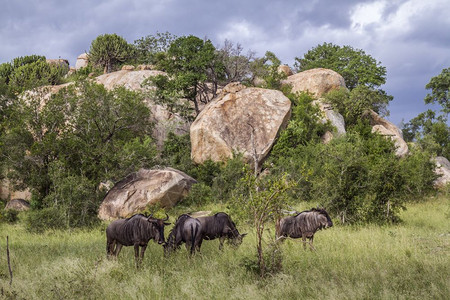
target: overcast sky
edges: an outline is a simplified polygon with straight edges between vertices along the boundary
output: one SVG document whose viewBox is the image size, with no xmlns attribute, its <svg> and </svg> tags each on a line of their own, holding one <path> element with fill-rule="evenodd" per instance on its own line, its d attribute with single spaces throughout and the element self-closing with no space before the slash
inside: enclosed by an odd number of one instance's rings
<svg viewBox="0 0 450 300">
<path fill-rule="evenodd" d="M 450 0 L 295 0 L 277 1 L 273 0 L 101 0 L 0 0 L 0 63 L 9 62 L 15 57 L 34 54 L 44 55 L 48 58 L 67 58 L 73 67 L 78 55 L 88 50 L 92 41 L 100 34 L 115 33 L 123 37 L 130 43 L 145 36 L 167 31 L 179 36 L 192 34 L 202 38 L 207 37 L 217 46 L 223 44 L 225 39 L 241 44 L 245 51 L 252 50 L 260 57 L 268 50 L 274 52 L 284 63 L 293 66 L 296 57 L 300 58 L 309 50 L 325 42 L 341 46 L 348 45 L 363 50 L 387 68 L 387 83 L 382 88 L 395 98 L 389 105 L 391 115 L 387 118 L 398 126 L 402 120 L 406 122 L 428 108 L 423 100 L 428 91 L 424 88 L 431 78 L 441 73 L 442 69 L 450 67 Z"/>
</svg>

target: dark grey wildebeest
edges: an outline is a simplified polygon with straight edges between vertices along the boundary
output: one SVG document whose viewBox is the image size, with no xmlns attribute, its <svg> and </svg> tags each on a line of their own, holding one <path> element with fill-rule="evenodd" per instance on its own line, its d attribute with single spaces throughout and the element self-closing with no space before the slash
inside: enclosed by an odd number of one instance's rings
<svg viewBox="0 0 450 300">
<path fill-rule="evenodd" d="M 182 214 L 184 215 L 179 216 L 174 226 L 169 234 L 167 241 L 164 245 L 164 249 L 165 255 L 179 248 L 182 243 L 185 243 L 186 248 L 190 253 L 191 255 L 195 253 L 196 250 L 199 251 L 201 246 L 203 237 L 202 234 L 202 226 L 199 220 L 193 218 L 186 214 Z"/>
<path fill-rule="evenodd" d="M 306 248 L 306 238 L 308 238 L 311 250 L 314 249 L 313 245 L 313 241 L 315 232 L 321 229 L 326 228 L 334 226 L 333 225 L 332 221 L 328 214 L 324 209 L 320 209 L 312 208 L 312 209 L 301 212 L 294 216 L 289 216 L 277 221 L 276 228 L 276 236 L 277 240 L 283 240 L 287 238 L 302 238 L 304 245 L 305 250 Z"/>
<path fill-rule="evenodd" d="M 220 243 L 219 245 L 219 249 L 222 249 L 225 238 L 228 238 L 232 245 L 237 246 L 241 244 L 244 236 L 247 234 L 240 234 L 236 227 L 235 223 L 232 221 L 228 214 L 223 212 L 219 212 L 212 216 L 199 217 L 197 218 L 200 222 L 202 226 L 203 239 L 208 240 L 213 240 L 219 238 Z"/>
<path fill-rule="evenodd" d="M 106 248 L 108 257 L 117 257 L 121 250 L 122 246 L 134 246 L 135 254 L 135 258 L 137 267 L 142 260 L 149 240 L 152 239 L 159 244 L 165 244 L 164 231 L 164 226 L 171 224 L 166 222 L 169 218 L 166 213 L 166 219 L 161 219 L 153 218 L 151 214 L 148 218 L 140 213 L 127 219 L 118 219 L 109 224 L 106 230 L 107 242 Z M 139 247 L 142 247 L 141 251 L 139 256 Z"/>
</svg>

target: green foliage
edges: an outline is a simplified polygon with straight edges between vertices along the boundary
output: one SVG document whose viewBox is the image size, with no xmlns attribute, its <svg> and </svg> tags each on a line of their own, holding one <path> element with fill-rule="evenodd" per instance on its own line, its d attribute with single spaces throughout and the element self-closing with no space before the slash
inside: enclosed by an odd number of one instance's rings
<svg viewBox="0 0 450 300">
<path fill-rule="evenodd" d="M 287 77 L 285 73 L 277 71 L 279 66 L 280 66 L 281 62 L 273 52 L 267 51 L 263 57 L 255 60 L 250 63 L 250 68 L 253 75 L 253 79 L 259 78 L 263 79 L 263 83 L 261 87 L 269 89 L 273 89 L 282 90 L 281 81 Z"/>
<path fill-rule="evenodd" d="M 127 41 L 122 37 L 115 34 L 103 34 L 105 35 L 100 35 L 92 41 L 89 52 L 89 62 L 95 66 L 99 66 L 104 68 L 104 73 L 109 73 L 115 70 L 118 64 L 125 62 L 133 56 L 133 47 L 127 43 Z"/>
<path fill-rule="evenodd" d="M 193 186 L 188 197 L 184 202 L 187 203 L 195 203 L 199 204 L 203 200 L 205 205 L 211 201 L 216 203 L 221 202 L 227 202 L 234 194 L 239 192 L 239 182 L 241 178 L 245 176 L 250 167 L 244 163 L 241 155 L 237 154 L 232 158 L 223 163 L 217 163 L 210 160 L 198 165 L 194 164 L 190 158 L 191 147 L 189 134 L 179 136 L 171 132 L 165 142 L 161 157 L 162 157 L 161 164 L 173 167 L 186 173 L 196 179 L 199 183 Z"/>
<path fill-rule="evenodd" d="M 326 130 L 331 130 L 330 125 L 320 122 L 321 117 L 319 108 L 313 104 L 313 100 L 312 96 L 306 93 L 299 93 L 301 94 L 294 95 L 290 94 L 288 96 L 292 103 L 292 113 L 291 118 L 286 129 L 282 131 L 276 143 L 273 147 L 269 161 L 280 158 L 287 155 L 297 147 L 302 145 L 306 145 L 310 143 L 317 143 Z"/>
<path fill-rule="evenodd" d="M 23 99 L 17 109 L 17 124 L 4 136 L 5 146 L 4 153 L 7 157 L 9 173 L 8 178 L 29 188 L 33 191 L 35 208 L 56 207 L 62 212 L 65 226 L 83 226 L 91 224 L 95 218 L 101 194 L 97 189 L 99 182 L 109 179 L 115 181 L 142 167 L 154 166 L 156 151 L 154 143 L 149 136 L 153 127 L 149 119 L 150 113 L 140 94 L 119 88 L 109 92 L 101 85 L 90 82 L 80 82 L 60 91 L 57 95 L 53 95 L 43 107 L 40 100 L 45 90 Z"/>
<path fill-rule="evenodd" d="M 47 63 L 44 56 L 31 55 L 29 56 L 15 58 L 11 63 L 5 63 L 0 65 L 0 90 L 4 90 L 3 95 L 7 90 L 9 94 L 18 94 L 26 90 L 45 85 L 54 85 L 61 84 L 63 76 L 67 73 L 67 70 L 61 66 Z"/>
<path fill-rule="evenodd" d="M 343 89 L 331 91 L 325 95 L 325 101 L 332 104 L 344 118 L 345 122 L 347 126 L 352 126 L 358 123 L 364 113 L 365 112 L 370 109 L 380 114 L 384 115 L 388 114 L 387 107 L 388 103 L 394 98 L 388 95 L 382 90 L 376 90 L 363 85 L 360 85 L 350 91 Z"/>
<path fill-rule="evenodd" d="M 450 88 L 450 68 L 442 70 L 441 74 L 432 78 L 426 86 L 427 89 L 431 89 L 431 93 L 426 96 L 424 100 L 426 104 L 437 103 L 441 106 L 441 114 L 436 114 L 436 112 L 430 109 L 421 113 L 403 126 L 403 133 L 406 141 L 415 141 L 424 151 L 428 151 L 435 155 L 439 156 L 450 157 L 450 128 L 447 123 L 450 106 L 448 99 L 448 92 Z"/>
<path fill-rule="evenodd" d="M 164 59 L 169 48 L 171 44 L 177 37 L 169 32 L 162 33 L 158 32 L 154 35 L 148 35 L 138 40 L 134 40 L 134 45 L 136 53 L 136 59 L 137 63 L 142 64 L 146 64 L 159 65 L 162 59 Z"/>
<path fill-rule="evenodd" d="M 296 61 L 295 66 L 299 72 L 315 68 L 327 68 L 335 71 L 344 77 L 346 86 L 351 90 L 360 85 L 364 85 L 370 88 L 375 88 L 383 85 L 386 81 L 386 68 L 369 55 L 360 49 L 355 49 L 350 46 L 340 46 L 329 43 L 325 43 L 310 50 L 301 58 L 295 58 Z"/>
<path fill-rule="evenodd" d="M 294 184 L 288 178 L 287 174 L 277 177 L 270 177 L 257 178 L 251 172 L 247 172 L 246 176 L 242 178 L 240 183 L 244 188 L 244 192 L 235 196 L 231 203 L 234 215 L 247 220 L 251 221 L 256 232 L 256 245 L 259 276 L 264 277 L 272 272 L 280 270 L 276 266 L 282 265 L 279 261 L 275 264 L 271 266 L 267 261 L 278 260 L 274 255 L 278 252 L 274 251 L 267 252 L 268 249 L 265 246 L 267 238 L 265 234 L 267 225 L 269 221 L 278 219 L 281 213 L 281 209 L 286 205 L 287 199 L 287 190 Z"/>
<path fill-rule="evenodd" d="M 445 114 L 449 114 L 450 112 L 449 89 L 450 91 L 450 67 L 442 70 L 441 74 L 431 78 L 430 82 L 426 85 L 426 89 L 431 89 L 431 93 L 426 96 L 424 100 L 426 104 L 434 103 L 438 103 L 442 108 L 442 112 Z"/>
<path fill-rule="evenodd" d="M 181 98 L 186 99 L 192 103 L 194 107 L 190 109 L 190 113 L 199 114 L 199 103 L 205 103 L 209 102 L 211 95 L 216 95 L 218 80 L 223 77 L 223 65 L 217 58 L 215 48 L 209 40 L 205 41 L 197 37 L 191 35 L 178 38 L 172 42 L 167 52 L 167 59 L 162 64 L 169 77 L 163 80 L 161 77 L 154 79 L 150 79 L 150 84 L 157 86 L 156 97 L 169 106 Z M 206 83 L 212 83 L 212 88 Z"/>
<path fill-rule="evenodd" d="M 50 207 L 37 210 L 29 211 L 25 220 L 25 225 L 28 231 L 34 233 L 42 233 L 48 230 L 57 229 L 69 229 L 68 225 L 65 215 L 64 211 L 55 207 Z"/>
<path fill-rule="evenodd" d="M 12 224 L 17 223 L 17 222 L 19 219 L 18 214 L 19 216 L 19 211 L 11 209 L 3 209 L 1 210 L 0 211 L 0 222 L 6 222 L 10 224 Z"/>
<path fill-rule="evenodd" d="M 431 153 L 436 156 L 450 157 L 450 128 L 447 124 L 446 119 L 441 115 L 437 117 L 435 112 L 431 110 L 427 110 L 405 124 L 402 129 L 405 141 L 414 142 L 423 150 Z"/>
</svg>

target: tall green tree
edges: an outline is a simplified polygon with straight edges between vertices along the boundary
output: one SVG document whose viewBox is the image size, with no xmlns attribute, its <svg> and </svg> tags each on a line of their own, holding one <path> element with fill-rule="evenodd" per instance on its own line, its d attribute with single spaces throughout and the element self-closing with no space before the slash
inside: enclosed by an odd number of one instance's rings
<svg viewBox="0 0 450 300">
<path fill-rule="evenodd" d="M 167 58 L 164 63 L 164 70 L 168 73 L 169 77 L 160 75 L 151 80 L 157 88 L 156 96 L 159 100 L 167 105 L 172 106 L 180 99 L 186 99 L 193 105 L 195 115 L 200 112 L 200 103 L 208 103 L 216 94 L 219 79 L 223 77 L 224 70 L 223 65 L 218 58 L 215 48 L 210 40 L 203 40 L 197 37 L 191 35 L 181 37 L 175 40 L 170 46 L 167 53 Z"/>
<path fill-rule="evenodd" d="M 428 151 L 434 155 L 442 156 L 450 158 L 450 127 L 447 122 L 450 111 L 450 102 L 448 96 L 450 89 L 450 67 L 442 70 L 441 74 L 431 78 L 430 82 L 426 85 L 426 89 L 430 89 L 431 93 L 427 94 L 424 100 L 426 104 L 439 104 L 441 107 L 440 114 L 431 109 L 421 113 L 403 126 L 403 133 L 406 141 L 416 141 L 424 150 Z"/>
<path fill-rule="evenodd" d="M 426 89 L 431 89 L 431 93 L 426 95 L 424 100 L 426 104 L 435 103 L 441 105 L 443 114 L 450 114 L 450 102 L 449 98 L 450 84 L 450 67 L 442 70 L 440 74 L 432 78 L 431 78 L 430 82 L 426 85 Z"/>
<path fill-rule="evenodd" d="M 99 36 L 92 41 L 89 52 L 89 61 L 95 66 L 99 66 L 104 68 L 104 73 L 108 73 L 112 72 L 117 65 L 126 61 L 133 56 L 133 47 L 127 43 L 127 41 L 122 37 L 115 34 L 105 34 Z"/>
<path fill-rule="evenodd" d="M 352 89 L 359 85 L 365 85 L 371 88 L 376 88 L 382 85 L 386 82 L 386 68 L 382 66 L 380 62 L 376 61 L 373 57 L 367 54 L 362 49 L 355 49 L 350 46 L 340 46 L 329 43 L 324 43 L 311 49 L 301 58 L 296 57 L 294 65 L 298 71 L 303 71 L 315 68 L 327 68 L 335 71 L 344 77 L 347 88 Z"/>
<path fill-rule="evenodd" d="M 139 39 L 134 41 L 135 52 L 136 58 L 135 58 L 138 63 L 145 64 L 159 65 L 161 60 L 165 59 L 168 50 L 171 44 L 177 37 L 169 32 L 160 33 L 162 32 L 158 32 L 154 35 L 148 35 Z"/>
<path fill-rule="evenodd" d="M 324 43 L 308 51 L 303 58 L 296 58 L 295 66 L 299 72 L 315 68 L 325 68 L 333 70 L 343 76 L 346 86 L 351 92 L 340 91 L 329 96 L 328 101 L 333 103 L 349 124 L 355 124 L 365 110 L 371 109 L 383 115 L 388 115 L 387 105 L 394 98 L 379 87 L 386 82 L 386 68 L 372 57 L 360 49 L 355 49 L 350 46 L 340 46 L 329 43 Z"/>
</svg>

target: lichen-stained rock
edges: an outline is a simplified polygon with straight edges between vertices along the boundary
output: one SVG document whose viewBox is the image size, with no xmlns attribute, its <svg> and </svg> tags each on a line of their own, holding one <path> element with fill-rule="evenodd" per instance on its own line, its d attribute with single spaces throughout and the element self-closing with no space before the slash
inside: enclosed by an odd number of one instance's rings
<svg viewBox="0 0 450 300">
<path fill-rule="evenodd" d="M 99 209 L 98 217 L 103 220 L 109 220 L 119 218 L 125 218 L 142 211 L 150 204 L 159 204 L 163 207 L 172 207 L 186 196 L 190 189 L 197 181 L 186 174 L 178 170 L 169 168 L 157 169 L 151 170 L 145 169 L 141 169 L 137 172 L 130 174 L 122 180 L 115 184 L 113 188 L 106 195 Z"/>
<path fill-rule="evenodd" d="M 289 76 L 293 75 L 293 73 L 291 69 L 288 65 L 282 65 L 278 66 L 278 69 L 277 69 L 279 73 L 283 73 L 287 76 Z"/>
<path fill-rule="evenodd" d="M 290 76 L 286 79 L 281 82 L 284 84 L 288 84 L 292 86 L 292 92 L 305 92 L 307 91 L 313 94 L 317 99 L 329 91 L 342 88 L 346 88 L 344 79 L 341 75 L 334 71 L 329 69 L 320 68 L 316 68 L 301 72 Z"/>
<path fill-rule="evenodd" d="M 96 82 L 104 85 L 106 89 L 110 90 L 116 87 L 122 86 L 130 90 L 137 91 L 142 91 L 141 83 L 148 77 L 153 77 L 159 75 L 163 75 L 167 74 L 161 71 L 153 70 L 138 70 L 136 71 L 123 70 L 104 74 L 95 78 Z"/>
<path fill-rule="evenodd" d="M 434 186 L 437 188 L 442 188 L 446 186 L 446 185 L 450 183 L 450 163 L 448 159 L 442 156 L 434 157 L 434 161 L 436 165 L 435 172 L 439 177 L 434 182 Z"/>
<path fill-rule="evenodd" d="M 338 137 L 346 134 L 345 121 L 342 115 L 338 111 L 334 110 L 330 104 L 323 102 L 322 99 L 315 101 L 312 103 L 318 106 L 322 114 L 322 118 L 321 120 L 324 124 L 328 121 L 336 128 L 332 133 L 328 132 L 328 137 L 322 137 L 322 139 L 328 142 L 334 137 Z"/>
<path fill-rule="evenodd" d="M 206 106 L 190 127 L 191 147 L 191 157 L 193 161 L 200 164 L 210 159 L 214 161 L 224 161 L 237 152 L 242 153 L 247 161 L 252 162 L 255 152 L 257 160 L 261 164 L 271 148 L 280 130 L 285 127 L 290 117 L 291 101 L 279 91 L 259 88 L 246 88 L 240 84 L 232 83 L 225 87 L 220 95 Z"/>
<path fill-rule="evenodd" d="M 9 201 L 8 201 L 5 207 L 5 210 L 12 210 L 21 211 L 25 211 L 30 209 L 30 203 L 27 201 L 23 199 L 13 199 Z"/>
<path fill-rule="evenodd" d="M 403 135 L 401 130 L 396 126 L 392 123 L 380 117 L 377 113 L 372 110 L 369 110 L 364 113 L 363 117 L 368 117 L 370 121 L 372 128 L 372 132 L 376 132 L 384 136 L 389 137 L 394 141 L 396 148 L 395 154 L 400 157 L 406 156 L 409 152 L 408 144 L 403 140 Z"/>
<path fill-rule="evenodd" d="M 81 53 L 77 58 L 75 65 L 75 69 L 78 70 L 81 68 L 86 67 L 87 67 L 88 63 L 88 54 L 86 53 Z"/>
</svg>

